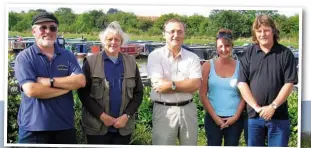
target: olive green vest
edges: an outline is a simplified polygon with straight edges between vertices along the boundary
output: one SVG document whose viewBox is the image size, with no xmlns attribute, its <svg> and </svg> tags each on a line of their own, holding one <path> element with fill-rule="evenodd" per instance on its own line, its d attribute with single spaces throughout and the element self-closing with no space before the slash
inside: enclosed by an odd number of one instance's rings
<svg viewBox="0 0 311 148">
<path fill-rule="evenodd" d="M 88 61 L 90 68 L 90 75 L 92 83 L 90 91 L 90 96 L 95 99 L 100 106 L 105 110 L 105 113 L 109 113 L 109 100 L 110 102 L 109 94 L 109 82 L 106 80 L 102 58 L 103 50 L 102 52 L 89 56 L 84 59 Z M 120 116 L 122 115 L 125 108 L 128 104 L 131 98 L 133 100 L 133 91 L 135 86 L 136 64 L 135 58 L 126 54 L 120 53 L 123 59 L 124 71 L 124 79 L 122 85 L 122 101 L 120 109 Z M 98 117 L 94 117 L 88 110 L 83 107 L 82 114 L 82 122 L 84 133 L 90 135 L 103 135 L 107 133 L 108 129 L 103 122 Z M 127 123 L 124 128 L 119 128 L 119 133 L 124 136 L 130 134 L 134 131 L 135 127 L 135 117 L 134 115 L 129 118 Z"/>
</svg>

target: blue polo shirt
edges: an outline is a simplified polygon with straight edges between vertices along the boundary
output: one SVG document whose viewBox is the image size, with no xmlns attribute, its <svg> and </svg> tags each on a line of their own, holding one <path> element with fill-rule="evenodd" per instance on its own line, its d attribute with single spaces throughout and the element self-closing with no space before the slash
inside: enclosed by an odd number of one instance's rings
<svg viewBox="0 0 311 148">
<path fill-rule="evenodd" d="M 18 125 L 28 131 L 42 131 L 63 130 L 67 129 L 74 128 L 74 104 L 73 95 L 71 91 L 66 94 L 56 97 L 52 99 L 40 99 L 32 97 L 27 97 L 22 91 L 21 94 L 22 98 L 18 114 Z M 62 77 L 71 75 L 73 73 L 78 74 L 83 73 L 75 57 L 71 52 L 61 48 L 55 44 L 55 49 L 53 58 L 50 62 L 47 57 L 43 54 L 41 52 L 36 44 L 35 44 L 25 49 L 19 53 L 16 59 L 15 68 L 15 76 L 17 79 L 20 86 L 28 82 L 36 82 L 37 77 L 44 77 L 48 78 L 53 77 Z"/>
<path fill-rule="evenodd" d="M 110 112 L 110 116 L 115 117 L 115 118 L 119 117 L 120 110 L 122 99 L 122 84 L 124 76 L 124 69 L 122 57 L 123 56 L 119 55 L 115 62 L 107 56 L 105 52 L 103 52 L 104 71 L 105 73 L 106 79 L 109 83 L 109 95 L 110 99 L 109 104 Z M 116 130 L 113 126 L 109 128 L 109 131 L 115 132 Z"/>
</svg>

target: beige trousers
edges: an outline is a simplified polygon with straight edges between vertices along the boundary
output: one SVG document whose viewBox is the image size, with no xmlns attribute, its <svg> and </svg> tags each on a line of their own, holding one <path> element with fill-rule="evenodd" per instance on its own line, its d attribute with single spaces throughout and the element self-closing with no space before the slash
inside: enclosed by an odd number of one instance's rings
<svg viewBox="0 0 311 148">
<path fill-rule="evenodd" d="M 165 106 L 154 102 L 153 108 L 152 125 L 153 123 L 152 132 L 152 145 L 176 145 L 176 140 L 178 137 L 180 145 L 193 145 L 193 146 L 197 145 L 198 133 L 198 124 L 197 109 L 195 104 L 192 102 L 184 106 Z"/>
</svg>

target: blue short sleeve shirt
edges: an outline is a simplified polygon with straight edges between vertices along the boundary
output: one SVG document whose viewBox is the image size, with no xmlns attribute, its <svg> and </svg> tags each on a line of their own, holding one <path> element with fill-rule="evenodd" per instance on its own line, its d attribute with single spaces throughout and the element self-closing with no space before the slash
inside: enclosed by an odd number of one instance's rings
<svg viewBox="0 0 311 148">
<path fill-rule="evenodd" d="M 18 124 L 26 130 L 31 131 L 40 131 L 63 130 L 67 129 L 74 128 L 74 104 L 73 95 L 71 91 L 66 94 L 50 99 L 42 99 L 30 97 L 26 96 L 22 91 L 21 96 L 22 98 L 18 114 Z M 68 76 L 72 74 L 81 74 L 83 73 L 73 53 L 62 48 L 55 44 L 55 50 L 53 58 L 50 62 L 47 57 L 41 53 L 38 46 L 35 44 L 25 49 L 21 52 L 18 55 L 15 62 L 15 76 L 20 86 L 28 82 L 36 82 L 37 77 L 53 78 L 51 77 L 63 77 Z"/>
</svg>

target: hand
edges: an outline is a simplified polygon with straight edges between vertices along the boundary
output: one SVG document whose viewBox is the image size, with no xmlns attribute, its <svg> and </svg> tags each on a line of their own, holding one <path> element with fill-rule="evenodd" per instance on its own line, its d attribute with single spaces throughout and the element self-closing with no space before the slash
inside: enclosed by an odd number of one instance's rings
<svg viewBox="0 0 311 148">
<path fill-rule="evenodd" d="M 153 82 L 153 90 L 158 93 L 161 93 L 166 92 L 171 90 L 172 82 L 173 81 L 169 81 L 164 79 L 160 79 L 158 80 Z"/>
<path fill-rule="evenodd" d="M 260 117 L 266 120 L 271 120 L 271 119 L 275 112 L 275 109 L 270 105 L 262 107 L 262 110 L 259 115 Z"/>
<path fill-rule="evenodd" d="M 49 78 L 39 77 L 37 77 L 37 81 L 36 82 L 45 86 L 49 86 L 50 87 L 51 86 Z"/>
<path fill-rule="evenodd" d="M 238 119 L 238 117 L 236 116 L 231 116 L 233 117 L 223 118 L 221 119 L 225 122 L 222 126 L 221 124 L 221 129 L 222 129 L 226 128 L 235 123 Z"/>
<path fill-rule="evenodd" d="M 116 121 L 116 119 L 112 117 L 111 116 L 106 114 L 107 113 L 102 113 L 100 117 L 101 121 L 104 122 L 105 126 L 109 127 L 109 126 L 113 125 Z"/>
<path fill-rule="evenodd" d="M 260 113 L 262 111 L 262 107 L 261 107 L 257 105 L 254 109 L 256 112 L 256 113 Z"/>
<path fill-rule="evenodd" d="M 218 126 L 220 126 L 224 125 L 225 121 L 224 123 L 224 119 L 223 121 L 221 117 L 220 119 L 220 117 L 216 115 L 217 117 L 214 118 L 216 119 L 213 119 Z"/>
<path fill-rule="evenodd" d="M 126 114 L 123 114 L 123 115 L 117 118 L 116 121 L 113 126 L 116 128 L 121 128 L 125 127 L 126 124 L 128 120 L 128 118 Z"/>
</svg>

